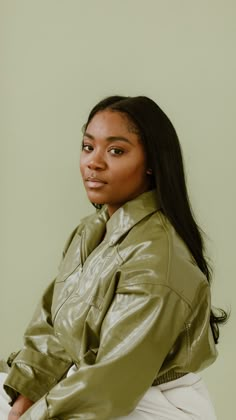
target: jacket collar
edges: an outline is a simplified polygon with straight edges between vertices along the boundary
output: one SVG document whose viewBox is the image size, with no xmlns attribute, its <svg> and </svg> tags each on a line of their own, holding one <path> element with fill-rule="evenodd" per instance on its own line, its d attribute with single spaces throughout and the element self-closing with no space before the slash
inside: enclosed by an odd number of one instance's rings
<svg viewBox="0 0 236 420">
<path fill-rule="evenodd" d="M 115 212 L 107 222 L 106 229 L 106 233 L 105 240 L 109 242 L 109 245 L 113 245 L 128 231 L 135 225 L 144 218 L 160 209 L 160 205 L 158 201 L 157 194 L 156 190 L 152 190 L 144 193 L 132 200 L 127 202 Z"/>
<path fill-rule="evenodd" d="M 85 218 L 80 221 L 85 225 L 81 234 L 81 244 L 80 249 L 81 261 L 82 265 L 83 265 L 89 254 L 100 244 L 104 237 L 106 232 L 106 224 L 109 218 L 107 210 L 104 206 L 101 210 L 94 215 Z"/>
<path fill-rule="evenodd" d="M 107 207 L 104 205 L 102 209 L 96 214 L 82 220 L 84 223 L 84 228 L 81 240 L 81 262 L 84 263 L 90 253 L 100 244 L 103 239 L 111 246 L 116 244 L 119 239 L 135 225 L 145 217 L 157 211 L 160 207 L 157 197 L 157 193 L 155 189 L 144 193 L 132 200 L 127 202 L 121 207 L 109 218 Z"/>
</svg>

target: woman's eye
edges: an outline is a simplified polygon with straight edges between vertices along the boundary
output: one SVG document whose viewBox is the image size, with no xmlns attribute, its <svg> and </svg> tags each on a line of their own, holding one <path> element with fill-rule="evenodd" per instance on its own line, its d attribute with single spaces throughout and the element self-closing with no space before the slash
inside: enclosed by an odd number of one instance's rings
<svg viewBox="0 0 236 420">
<path fill-rule="evenodd" d="M 123 154 L 124 153 L 123 150 L 116 148 L 112 148 L 111 150 L 110 148 L 110 152 L 113 156 L 114 155 L 118 156 Z"/>
<path fill-rule="evenodd" d="M 82 150 L 88 151 L 89 152 L 93 150 L 93 147 L 89 144 L 82 143 Z"/>
</svg>

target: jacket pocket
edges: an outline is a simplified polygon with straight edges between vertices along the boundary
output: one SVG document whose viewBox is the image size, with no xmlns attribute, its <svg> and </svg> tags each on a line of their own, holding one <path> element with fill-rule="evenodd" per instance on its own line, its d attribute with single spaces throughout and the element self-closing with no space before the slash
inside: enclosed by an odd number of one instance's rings
<svg viewBox="0 0 236 420">
<path fill-rule="evenodd" d="M 54 320 L 56 315 L 58 311 L 65 303 L 70 297 L 71 295 L 75 293 L 78 287 L 79 280 L 81 273 L 81 268 L 80 263 L 74 270 L 74 271 L 69 274 L 63 275 L 56 279 L 54 286 L 52 305 L 51 310 L 52 316 L 52 320 Z"/>
</svg>

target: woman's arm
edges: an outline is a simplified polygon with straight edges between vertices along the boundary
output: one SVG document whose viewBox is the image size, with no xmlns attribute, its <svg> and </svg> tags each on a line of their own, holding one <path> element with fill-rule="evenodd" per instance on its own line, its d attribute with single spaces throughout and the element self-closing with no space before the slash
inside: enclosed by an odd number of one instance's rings
<svg viewBox="0 0 236 420">
<path fill-rule="evenodd" d="M 5 390 L 14 402 L 20 393 L 26 396 L 32 401 L 37 401 L 55 385 L 66 373 L 72 363 L 71 358 L 66 353 L 55 334 L 52 321 L 51 308 L 53 298 L 55 279 L 46 290 L 25 333 L 25 345 L 23 349 L 15 355 L 11 363 L 11 368 L 4 385 Z M 64 247 L 62 257 L 62 263 L 66 255 L 72 241 L 78 229 L 78 226 L 70 235 Z"/>
<path fill-rule="evenodd" d="M 14 402 L 19 394 L 23 394 L 33 401 L 37 401 L 55 385 L 64 375 L 72 364 L 70 356 L 66 354 L 65 350 L 54 333 L 54 329 L 51 320 L 51 304 L 54 287 L 54 281 L 47 289 L 39 305 L 29 326 L 26 331 L 25 338 L 25 346 L 17 355 L 13 360 L 11 368 L 4 385 L 5 390 Z M 47 347 L 47 352 L 43 351 Z"/>
<path fill-rule="evenodd" d="M 37 413 L 39 420 L 45 420 L 51 418 L 67 420 L 79 417 L 88 420 L 106 420 L 119 416 L 126 415 L 133 410 L 146 391 L 150 387 L 166 356 L 184 326 L 184 322 L 189 314 L 189 306 L 171 290 L 166 287 L 145 283 L 120 286 L 103 322 L 100 339 L 100 345 L 95 364 L 90 365 L 81 359 L 81 366 L 77 372 L 61 381 L 56 385 L 39 401 L 35 404 L 22 416 L 22 420 L 28 420 L 35 419 Z"/>
<path fill-rule="evenodd" d="M 16 420 L 20 418 L 33 404 L 33 402 L 26 397 L 19 395 L 12 407 L 10 411 L 8 416 L 8 420 Z"/>
</svg>

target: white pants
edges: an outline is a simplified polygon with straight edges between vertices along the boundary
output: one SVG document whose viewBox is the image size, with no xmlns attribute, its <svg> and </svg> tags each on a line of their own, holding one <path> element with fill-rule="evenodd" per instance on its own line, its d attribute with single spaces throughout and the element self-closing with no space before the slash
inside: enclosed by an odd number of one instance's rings
<svg viewBox="0 0 236 420">
<path fill-rule="evenodd" d="M 3 388 L 3 384 L 7 376 L 7 374 L 5 373 L 0 373 L 0 420 L 7 420 L 8 414 L 11 408 L 8 403 L 9 403 L 9 399 Z"/>
<path fill-rule="evenodd" d="M 152 387 L 148 390 L 135 409 L 130 415 L 117 418 L 115 420 L 201 420 L 217 420 L 205 385 L 199 375 L 193 374 L 189 374 L 179 379 L 159 386 Z M 0 373 L 0 420 L 6 420 L 11 407 L 8 404 L 8 398 L 3 389 L 3 383 L 7 375 L 4 373 Z"/>
<path fill-rule="evenodd" d="M 200 376 L 196 374 L 190 373 L 181 378 L 171 382 L 149 388 L 145 395 L 140 401 L 135 410 L 130 414 L 128 416 L 116 417 L 115 420 L 195 420 L 216 420 L 216 416 L 206 387 Z"/>
</svg>

